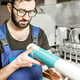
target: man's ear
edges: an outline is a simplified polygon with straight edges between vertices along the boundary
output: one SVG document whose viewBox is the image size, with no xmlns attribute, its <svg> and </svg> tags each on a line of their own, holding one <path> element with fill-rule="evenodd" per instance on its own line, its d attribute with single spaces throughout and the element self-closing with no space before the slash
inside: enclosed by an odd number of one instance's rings
<svg viewBox="0 0 80 80">
<path fill-rule="evenodd" d="M 9 3 L 8 2 L 7 7 L 10 14 L 12 10 L 12 7 L 11 3 Z"/>
</svg>

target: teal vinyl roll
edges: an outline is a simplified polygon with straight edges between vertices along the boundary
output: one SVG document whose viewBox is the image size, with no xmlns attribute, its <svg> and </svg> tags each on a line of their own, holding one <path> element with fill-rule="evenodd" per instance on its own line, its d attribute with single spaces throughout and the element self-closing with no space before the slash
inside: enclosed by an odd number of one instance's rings
<svg viewBox="0 0 80 80">
<path fill-rule="evenodd" d="M 9 63 L 13 61 L 16 57 L 9 57 Z"/>
<path fill-rule="evenodd" d="M 60 59 L 58 58 L 60 57 L 55 56 L 54 54 L 50 53 L 46 50 L 42 49 L 44 48 L 39 48 L 39 50 L 33 49 L 33 51 L 32 52 L 35 57 L 43 63 L 47 65 L 49 67 L 54 67 L 55 62 Z"/>
</svg>

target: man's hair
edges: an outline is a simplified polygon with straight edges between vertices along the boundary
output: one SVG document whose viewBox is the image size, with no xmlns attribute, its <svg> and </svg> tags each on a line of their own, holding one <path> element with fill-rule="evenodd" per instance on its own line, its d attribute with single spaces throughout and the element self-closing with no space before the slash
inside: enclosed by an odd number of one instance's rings
<svg viewBox="0 0 80 80">
<path fill-rule="evenodd" d="M 10 3 L 13 5 L 15 1 L 20 1 L 18 2 L 25 1 L 32 1 L 30 0 L 9 0 L 9 4 Z M 38 0 L 35 0 L 36 4 Z"/>
</svg>

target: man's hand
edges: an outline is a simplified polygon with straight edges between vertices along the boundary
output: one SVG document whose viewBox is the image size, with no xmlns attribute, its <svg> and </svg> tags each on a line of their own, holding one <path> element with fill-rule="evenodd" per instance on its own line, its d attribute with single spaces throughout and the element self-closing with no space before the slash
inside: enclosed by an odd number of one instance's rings
<svg viewBox="0 0 80 80">
<path fill-rule="evenodd" d="M 21 54 L 14 60 L 16 65 L 18 68 L 23 67 L 32 67 L 33 64 L 37 64 L 40 65 L 40 62 L 36 60 L 29 57 L 28 54 L 30 54 L 32 52 L 32 48 L 29 49 Z"/>
<path fill-rule="evenodd" d="M 49 70 L 53 73 L 57 74 L 57 76 L 58 76 L 63 79 L 64 79 L 64 76 L 58 71 L 54 68 L 49 68 Z"/>
</svg>

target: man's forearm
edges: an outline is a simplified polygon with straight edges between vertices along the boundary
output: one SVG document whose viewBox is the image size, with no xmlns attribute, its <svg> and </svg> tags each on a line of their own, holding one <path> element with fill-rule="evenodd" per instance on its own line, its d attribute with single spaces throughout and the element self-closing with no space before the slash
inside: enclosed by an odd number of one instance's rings
<svg viewBox="0 0 80 80">
<path fill-rule="evenodd" d="M 0 80 L 5 80 L 17 69 L 19 68 L 15 65 L 15 60 L 13 61 L 8 65 L 1 69 L 0 70 Z"/>
</svg>

